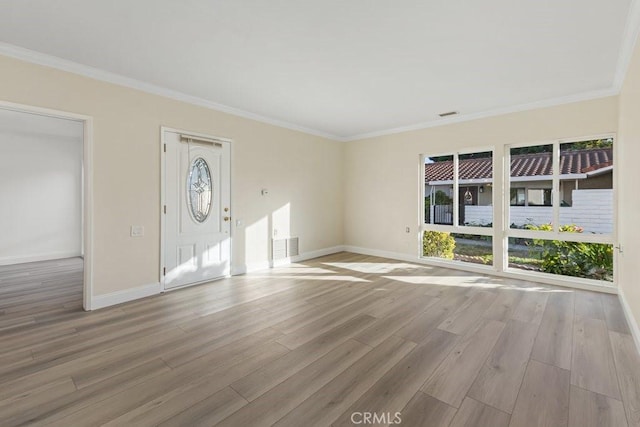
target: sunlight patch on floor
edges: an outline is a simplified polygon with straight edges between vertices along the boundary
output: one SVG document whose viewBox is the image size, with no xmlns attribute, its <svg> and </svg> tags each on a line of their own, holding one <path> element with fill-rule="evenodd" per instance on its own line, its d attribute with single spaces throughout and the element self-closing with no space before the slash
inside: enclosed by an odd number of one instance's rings
<svg viewBox="0 0 640 427">
<path fill-rule="evenodd" d="M 264 279 L 269 278 L 273 279 L 275 277 L 279 279 L 292 279 L 311 280 L 334 281 L 357 282 L 363 282 L 370 283 L 371 281 L 351 276 L 337 275 L 318 276 L 308 275 L 276 275 L 278 276 L 270 275 L 260 276 L 251 274 L 253 278 Z"/>
<path fill-rule="evenodd" d="M 309 267 L 302 265 L 293 265 L 282 266 L 277 267 L 274 271 L 275 274 L 285 273 L 298 274 L 335 274 L 335 271 L 327 269 L 315 267 Z"/>
<path fill-rule="evenodd" d="M 389 273 L 398 270 L 410 270 L 430 268 L 407 263 L 374 263 L 370 262 L 354 263 L 331 262 L 323 264 L 335 267 L 365 273 Z"/>
<path fill-rule="evenodd" d="M 382 276 L 385 278 L 406 283 L 455 287 L 475 288 L 488 289 L 502 289 L 507 290 L 509 289 L 526 292 L 541 292 L 546 293 L 569 292 L 574 292 L 571 290 L 553 289 L 553 288 L 541 286 L 518 286 L 503 282 L 500 282 L 487 277 L 477 276 Z"/>
</svg>

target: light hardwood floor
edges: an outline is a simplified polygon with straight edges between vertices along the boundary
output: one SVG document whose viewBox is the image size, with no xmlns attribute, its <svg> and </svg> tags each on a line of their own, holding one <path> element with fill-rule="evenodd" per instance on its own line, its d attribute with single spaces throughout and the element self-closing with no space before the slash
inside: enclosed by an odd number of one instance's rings
<svg viewBox="0 0 640 427">
<path fill-rule="evenodd" d="M 131 425 L 196 426 L 349 426 L 369 412 L 394 422 L 396 411 L 405 426 L 562 426 L 573 427 L 640 426 L 640 361 L 616 296 L 540 285 L 345 253 L 341 253 L 298 264 L 227 279 L 89 313 L 81 312 L 82 261 L 75 259 L 0 267 L 0 425 L 114 426 Z"/>
</svg>

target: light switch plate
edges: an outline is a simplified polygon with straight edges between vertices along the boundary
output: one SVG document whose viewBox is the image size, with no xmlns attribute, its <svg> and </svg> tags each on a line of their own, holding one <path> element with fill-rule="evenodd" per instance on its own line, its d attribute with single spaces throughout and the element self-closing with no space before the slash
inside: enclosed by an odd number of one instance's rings
<svg viewBox="0 0 640 427">
<path fill-rule="evenodd" d="M 140 237 L 144 236 L 144 227 L 140 225 L 133 225 L 132 227 L 131 225 L 130 233 L 131 237 Z"/>
</svg>

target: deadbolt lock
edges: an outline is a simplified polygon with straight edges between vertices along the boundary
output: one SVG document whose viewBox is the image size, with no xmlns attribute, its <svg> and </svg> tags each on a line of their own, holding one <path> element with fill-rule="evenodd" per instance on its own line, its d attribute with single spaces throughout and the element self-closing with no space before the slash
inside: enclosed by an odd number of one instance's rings
<svg viewBox="0 0 640 427">
<path fill-rule="evenodd" d="M 228 206 L 227 208 L 226 206 L 224 209 L 224 212 L 228 212 L 229 210 Z"/>
</svg>

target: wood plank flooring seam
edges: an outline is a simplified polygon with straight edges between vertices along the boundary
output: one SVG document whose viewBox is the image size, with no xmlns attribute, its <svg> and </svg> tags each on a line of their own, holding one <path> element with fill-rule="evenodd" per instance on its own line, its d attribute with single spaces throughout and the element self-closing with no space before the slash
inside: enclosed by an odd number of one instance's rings
<svg viewBox="0 0 640 427">
<path fill-rule="evenodd" d="M 598 395 L 606 397 L 612 400 L 615 400 L 621 402 L 623 401 L 621 399 L 617 399 L 600 393 L 594 392 L 585 388 L 575 385 L 572 384 L 571 386 L 578 389 L 591 393 L 598 394 Z"/>
<path fill-rule="evenodd" d="M 636 422 L 639 420 L 634 420 L 630 418 L 630 414 L 625 401 L 624 384 L 622 380 L 621 367 L 618 360 L 616 360 L 616 355 L 614 345 L 612 338 L 612 334 L 617 334 L 628 337 L 629 340 L 635 343 L 632 336 L 629 334 L 623 334 L 613 331 L 608 332 L 609 343 L 611 347 L 613 354 L 613 360 L 616 370 L 616 374 L 617 382 L 620 392 L 620 399 L 623 403 L 624 410 L 628 426 L 635 426 L 640 425 L 640 422 Z M 640 402 L 636 402 L 637 406 Z M 635 348 L 635 344 L 633 347 Z"/>
<path fill-rule="evenodd" d="M 465 396 L 465 398 L 471 399 L 475 401 L 502 413 L 510 417 L 512 414 L 509 413 L 501 409 L 491 405 L 478 400 L 474 398 L 469 396 Z"/>
</svg>

